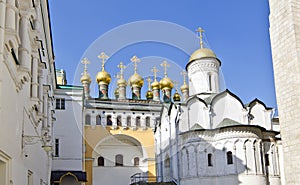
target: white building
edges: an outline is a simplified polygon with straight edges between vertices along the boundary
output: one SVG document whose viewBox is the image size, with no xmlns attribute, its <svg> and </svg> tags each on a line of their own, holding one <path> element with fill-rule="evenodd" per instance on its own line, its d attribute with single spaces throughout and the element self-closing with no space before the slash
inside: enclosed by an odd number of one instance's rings
<svg viewBox="0 0 300 185">
<path fill-rule="evenodd" d="M 186 67 L 189 81 L 189 89 L 186 84 L 181 89 L 190 91 L 189 95 L 185 101 L 180 103 L 164 103 L 161 115 L 161 121 L 156 127 L 155 133 L 157 177 L 158 181 L 167 182 L 176 182 L 176 184 L 187 185 L 202 184 L 221 185 L 241 184 L 245 185 L 256 184 L 265 185 L 269 184 L 273 185 L 277 185 L 281 184 L 282 167 L 279 162 L 282 156 L 280 139 L 276 137 L 279 133 L 278 127 L 278 123 L 273 123 L 273 109 L 266 107 L 264 103 L 256 99 L 246 105 L 234 94 L 228 90 L 220 93 L 219 86 L 219 69 L 221 63 L 212 50 L 205 48 L 202 47 L 192 54 Z"/>
<path fill-rule="evenodd" d="M 0 108 L 0 118 L 1 122 L 0 137 L 0 185 L 43 185 L 50 184 L 51 160 L 51 141 L 53 117 L 54 110 L 53 105 L 53 93 L 56 88 L 54 58 L 52 47 L 52 42 L 49 15 L 48 4 L 46 0 L 0 0 Z"/>
</svg>

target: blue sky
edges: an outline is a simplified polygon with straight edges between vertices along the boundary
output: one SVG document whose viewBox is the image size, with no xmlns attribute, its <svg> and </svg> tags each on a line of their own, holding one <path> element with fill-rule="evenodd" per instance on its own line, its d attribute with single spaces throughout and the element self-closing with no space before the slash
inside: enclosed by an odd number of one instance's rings
<svg viewBox="0 0 300 185">
<path fill-rule="evenodd" d="M 197 37 L 190 37 L 200 25 L 205 30 L 204 38 L 205 46 L 213 50 L 222 63 L 221 70 L 224 78 L 223 82 L 225 87 L 240 97 L 243 102 L 247 103 L 256 98 L 260 99 L 270 107 L 276 107 L 269 33 L 269 9 L 267 0 L 229 0 L 225 1 L 217 0 L 189 0 L 185 1 L 155 0 L 148 1 L 134 0 L 123 1 L 109 0 L 105 1 L 93 0 L 84 1 L 80 0 L 49 0 L 52 26 L 54 50 L 56 58 L 56 67 L 65 69 L 67 73 L 68 84 L 80 84 L 78 77 L 82 70 L 82 66 L 78 65 L 82 57 L 86 56 L 91 59 L 90 72 L 93 81 L 101 65 L 96 56 L 103 51 L 108 52 L 111 57 L 106 64 L 106 69 L 112 76 L 116 74 L 118 70 L 116 66 L 121 60 L 128 65 L 127 74 L 130 75 L 130 57 L 136 55 L 141 58 L 144 64 L 140 64 L 139 72 L 144 75 L 149 75 L 145 70 L 149 72 L 150 65 L 158 65 L 163 60 L 169 61 L 172 65 L 169 71 L 169 76 L 182 81 L 177 71 L 184 69 L 191 53 L 199 47 Z M 141 40 L 117 48 L 116 46 L 132 36 Z M 159 42 L 158 39 L 172 39 L 171 44 L 167 42 Z M 92 94 L 97 90 L 96 84 L 91 84 Z M 163 22 L 163 26 L 148 27 L 154 21 L 156 26 Z M 109 89 L 111 94 L 115 85 L 113 80 Z M 130 33 L 124 31 L 120 28 L 127 28 L 130 24 Z M 166 29 L 160 29 L 165 25 L 171 25 Z M 98 51 L 90 49 L 98 47 Z M 157 34 L 155 38 L 150 34 Z M 143 89 L 147 89 L 146 82 Z M 144 66 L 145 62 L 149 66 Z M 173 29 L 172 25 L 177 27 Z"/>
</svg>

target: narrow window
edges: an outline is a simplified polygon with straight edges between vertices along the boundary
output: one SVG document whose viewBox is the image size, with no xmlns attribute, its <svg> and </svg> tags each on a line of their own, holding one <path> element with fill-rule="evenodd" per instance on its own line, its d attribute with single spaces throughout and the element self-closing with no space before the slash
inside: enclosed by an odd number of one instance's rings
<svg viewBox="0 0 300 185">
<path fill-rule="evenodd" d="M 227 153 L 227 164 L 233 164 L 233 158 L 232 153 L 233 152 L 229 151 Z"/>
<path fill-rule="evenodd" d="M 131 125 L 131 116 L 128 116 L 127 119 L 127 127 L 130 127 Z"/>
<path fill-rule="evenodd" d="M 210 74 L 208 74 L 208 81 L 209 85 L 208 83 L 209 87 L 209 91 L 212 91 L 212 75 Z"/>
<path fill-rule="evenodd" d="M 107 118 L 107 125 L 110 126 L 112 125 L 112 120 L 111 115 L 108 115 Z"/>
<path fill-rule="evenodd" d="M 212 154 L 210 152 L 207 156 L 208 164 L 208 166 L 213 166 L 212 161 Z"/>
<path fill-rule="evenodd" d="M 270 165 L 269 158 L 269 154 L 265 154 L 265 165 L 268 166 Z"/>
<path fill-rule="evenodd" d="M 150 117 L 146 117 L 146 127 L 150 127 Z"/>
<path fill-rule="evenodd" d="M 55 140 L 55 148 L 54 155 L 55 157 L 59 157 L 59 140 L 57 137 Z"/>
<path fill-rule="evenodd" d="M 123 155 L 119 154 L 117 156 L 116 154 L 115 161 L 115 166 L 123 166 Z"/>
<path fill-rule="evenodd" d="M 140 127 L 141 126 L 140 123 L 140 117 L 138 115 L 136 118 L 136 127 Z"/>
<path fill-rule="evenodd" d="M 170 159 L 168 155 L 165 160 L 165 165 L 164 163 L 165 168 L 170 168 Z"/>
<path fill-rule="evenodd" d="M 100 156 L 99 158 L 98 156 L 98 166 L 104 166 L 104 157 Z"/>
<path fill-rule="evenodd" d="M 97 115 L 96 118 L 96 125 L 101 125 L 101 115 Z"/>
<path fill-rule="evenodd" d="M 91 125 L 91 117 L 88 113 L 85 117 L 85 124 L 87 125 Z"/>
<path fill-rule="evenodd" d="M 118 116 L 117 119 L 117 125 L 120 126 L 122 125 L 121 118 L 121 116 Z"/>
<path fill-rule="evenodd" d="M 29 185 L 33 185 L 33 171 L 32 173 L 29 169 L 28 171 L 28 176 L 27 181 L 28 179 L 27 184 Z"/>
<path fill-rule="evenodd" d="M 139 166 L 139 157 L 135 157 L 134 160 L 134 166 Z"/>
</svg>

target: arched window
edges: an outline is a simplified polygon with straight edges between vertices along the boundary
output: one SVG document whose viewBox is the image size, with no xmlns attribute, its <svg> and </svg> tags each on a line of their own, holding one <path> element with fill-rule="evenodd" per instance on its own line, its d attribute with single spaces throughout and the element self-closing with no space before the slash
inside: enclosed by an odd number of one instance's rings
<svg viewBox="0 0 300 185">
<path fill-rule="evenodd" d="M 136 127 L 140 127 L 141 126 L 140 119 L 141 119 L 140 116 L 137 116 L 136 119 Z"/>
<path fill-rule="evenodd" d="M 134 160 L 134 166 L 139 166 L 139 157 L 135 157 Z"/>
<path fill-rule="evenodd" d="M 131 116 L 128 116 L 126 121 L 127 123 L 127 127 L 130 127 L 131 125 Z"/>
<path fill-rule="evenodd" d="M 150 127 L 150 117 L 146 117 L 146 127 Z"/>
<path fill-rule="evenodd" d="M 118 126 L 122 126 L 121 116 L 118 116 L 117 119 L 117 124 Z"/>
<path fill-rule="evenodd" d="M 119 154 L 115 156 L 115 166 L 123 166 L 123 155 Z"/>
<path fill-rule="evenodd" d="M 91 116 L 88 114 L 86 114 L 85 117 L 85 124 L 87 125 L 91 125 Z"/>
<path fill-rule="evenodd" d="M 96 118 L 96 125 L 101 125 L 101 115 L 97 115 Z"/>
<path fill-rule="evenodd" d="M 227 153 L 227 164 L 233 164 L 233 158 L 232 153 L 233 152 L 229 151 Z"/>
<path fill-rule="evenodd" d="M 208 164 L 208 166 L 213 166 L 212 159 L 212 154 L 210 152 L 207 156 Z"/>
<path fill-rule="evenodd" d="M 107 118 L 107 125 L 110 126 L 112 125 L 112 120 L 111 115 L 108 115 Z"/>
<path fill-rule="evenodd" d="M 104 166 L 104 157 L 100 156 L 99 158 L 98 156 L 98 166 Z"/>
</svg>

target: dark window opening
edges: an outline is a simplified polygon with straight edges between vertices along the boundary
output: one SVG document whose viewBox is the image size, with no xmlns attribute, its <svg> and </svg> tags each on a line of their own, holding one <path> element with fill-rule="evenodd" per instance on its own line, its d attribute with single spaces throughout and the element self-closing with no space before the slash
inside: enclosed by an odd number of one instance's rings
<svg viewBox="0 0 300 185">
<path fill-rule="evenodd" d="M 112 119 L 111 115 L 108 115 L 107 118 L 107 125 L 110 126 L 112 125 Z"/>
<path fill-rule="evenodd" d="M 265 165 L 268 166 L 270 165 L 269 158 L 269 154 L 265 154 Z"/>
<path fill-rule="evenodd" d="M 213 166 L 212 161 L 212 154 L 210 152 L 207 156 L 208 164 L 208 166 Z"/>
<path fill-rule="evenodd" d="M 117 125 L 120 126 L 122 125 L 121 118 L 121 116 L 118 116 L 117 119 Z"/>
<path fill-rule="evenodd" d="M 91 116 L 87 114 L 85 117 L 85 124 L 87 125 L 91 125 Z"/>
<path fill-rule="evenodd" d="M 127 118 L 127 126 L 130 127 L 131 125 L 131 117 L 129 115 Z"/>
<path fill-rule="evenodd" d="M 146 117 L 146 127 L 150 127 L 150 117 Z"/>
<path fill-rule="evenodd" d="M 233 164 L 233 156 L 231 151 L 228 151 L 227 154 L 227 164 Z"/>
<path fill-rule="evenodd" d="M 123 166 L 123 155 L 119 154 L 117 156 L 116 154 L 115 161 L 115 166 Z"/>
<path fill-rule="evenodd" d="M 136 127 L 140 127 L 141 126 L 140 121 L 140 117 L 138 117 L 140 116 L 136 117 Z"/>
<path fill-rule="evenodd" d="M 96 125 L 101 125 L 101 115 L 97 115 L 96 118 Z"/>
<path fill-rule="evenodd" d="M 57 98 L 59 99 L 56 99 L 56 109 L 60 110 L 64 110 L 65 108 L 65 99 L 61 98 Z"/>
<path fill-rule="evenodd" d="M 139 157 L 135 157 L 134 160 L 134 166 L 139 166 Z"/>
<path fill-rule="evenodd" d="M 14 60 L 16 64 L 16 65 L 20 65 L 20 64 L 17 57 L 13 48 L 11 48 L 11 53 Z"/>
<path fill-rule="evenodd" d="M 59 157 L 59 139 L 56 138 L 55 141 L 55 146 L 54 155 L 55 157 Z"/>
<path fill-rule="evenodd" d="M 100 156 L 99 158 L 98 156 L 98 166 L 104 166 L 104 157 Z"/>
</svg>

